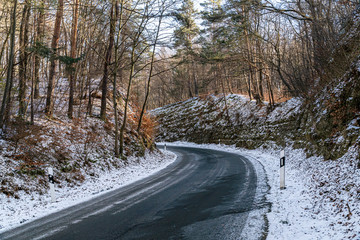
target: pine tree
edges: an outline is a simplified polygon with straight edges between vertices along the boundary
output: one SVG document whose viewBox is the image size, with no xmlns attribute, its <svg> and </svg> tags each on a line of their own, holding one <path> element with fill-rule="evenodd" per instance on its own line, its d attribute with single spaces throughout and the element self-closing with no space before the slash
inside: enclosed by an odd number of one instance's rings
<svg viewBox="0 0 360 240">
<path fill-rule="evenodd" d="M 178 55 L 185 64 L 185 70 L 187 73 L 188 78 L 187 83 L 188 87 L 189 97 L 193 97 L 192 85 L 194 85 L 193 90 L 194 88 L 195 95 L 198 95 L 198 86 L 194 66 L 194 62 L 196 55 L 194 44 L 195 40 L 199 33 L 199 28 L 196 23 L 195 19 L 197 12 L 194 8 L 194 3 L 190 0 L 184 0 L 182 5 L 174 14 L 176 20 L 179 26 L 179 27 L 175 29 L 174 34 L 175 41 L 174 46 L 178 50 Z"/>
<path fill-rule="evenodd" d="M 199 28 L 195 22 L 195 18 L 198 12 L 194 8 L 194 3 L 190 0 L 184 0 L 182 6 L 174 13 L 177 23 L 178 21 L 179 27 L 174 31 L 175 43 L 175 48 L 187 51 L 187 53 L 191 53 L 194 49 L 193 50 L 194 41 L 195 37 L 199 34 Z"/>
</svg>

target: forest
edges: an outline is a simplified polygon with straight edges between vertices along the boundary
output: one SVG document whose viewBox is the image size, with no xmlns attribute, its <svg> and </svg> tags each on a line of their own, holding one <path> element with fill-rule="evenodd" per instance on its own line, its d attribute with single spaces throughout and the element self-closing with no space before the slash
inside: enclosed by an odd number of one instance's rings
<svg viewBox="0 0 360 240">
<path fill-rule="evenodd" d="M 145 229 L 155 234 L 170 233 L 171 237 L 148 237 L 148 239 L 216 239 L 219 235 L 225 239 L 255 239 L 255 231 L 262 235 L 256 239 L 340 239 L 359 239 L 360 229 L 360 0 L 0 0 L 0 239 L 17 232 L 11 228 L 23 225 L 19 232 L 31 238 L 26 224 L 49 213 L 61 214 L 44 221 L 44 230 L 35 222 L 34 228 L 44 239 L 67 229 L 83 229 L 90 239 L 107 239 L 91 233 L 110 233 L 107 238 L 114 239 L 122 224 L 129 239 Z M 283 164 L 286 155 L 286 189 L 279 190 L 279 154 Z M 49 184 L 54 184 L 57 201 L 50 199 Z M 255 229 L 258 221 L 264 221 L 264 229 Z M 237 231 L 248 237 L 234 237 Z M 113 223 L 114 230 L 105 230 Z M 205 234 L 213 231 L 215 238 Z M 98 205 L 87 204 L 96 200 Z M 181 235 L 189 232 L 197 235 Z M 247 221 L 249 232 L 244 225 Z"/>
<path fill-rule="evenodd" d="M 277 0 L 205 0 L 197 3 L 190 0 L 35 0 L 0 0 L 0 84 L 1 100 L 0 127 L 4 130 L 14 120 L 32 125 L 37 118 L 53 118 L 63 115 L 71 119 L 93 116 L 106 120 L 109 113 L 115 116 L 116 136 L 121 142 L 127 119 L 128 107 L 130 102 L 137 106 L 137 132 L 141 129 L 142 121 L 147 110 L 196 96 L 237 93 L 246 95 L 260 104 L 266 100 L 270 106 L 296 96 L 310 99 L 333 79 L 342 76 L 359 53 L 359 40 L 355 38 L 345 46 L 340 44 L 352 28 L 354 15 L 360 3 L 354 0 Z M 99 113 L 94 110 L 93 99 L 101 99 Z"/>
</svg>

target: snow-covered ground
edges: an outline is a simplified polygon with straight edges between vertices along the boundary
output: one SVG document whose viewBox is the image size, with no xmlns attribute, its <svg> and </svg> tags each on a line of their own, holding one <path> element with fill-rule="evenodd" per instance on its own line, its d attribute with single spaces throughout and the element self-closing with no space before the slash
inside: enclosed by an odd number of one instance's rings
<svg viewBox="0 0 360 240">
<path fill-rule="evenodd" d="M 272 203 L 271 211 L 266 215 L 269 222 L 268 240 L 274 239 L 278 240 L 299 239 L 303 240 L 324 239 L 338 240 L 347 239 L 360 239 L 360 171 L 355 164 L 358 153 L 356 149 L 351 149 L 341 158 L 336 161 L 323 161 L 321 157 L 313 157 L 307 158 L 303 150 L 295 149 L 289 147 L 285 148 L 286 158 L 286 189 L 280 191 L 279 184 L 279 153 L 281 149 L 275 145 L 269 146 L 253 150 L 240 149 L 233 146 L 210 144 L 197 144 L 185 142 L 167 143 L 167 145 L 186 146 L 215 149 L 239 154 L 244 156 L 253 162 L 255 167 L 260 163 L 265 169 L 270 189 L 267 195 L 267 201 Z"/>
<path fill-rule="evenodd" d="M 122 187 L 149 176 L 163 169 L 176 160 L 176 155 L 167 151 L 162 151 L 162 153 L 146 153 L 145 157 L 140 158 L 136 157 L 128 157 L 128 164 L 124 167 L 105 172 L 99 169 L 94 175 L 95 177 L 86 179 L 81 185 L 71 187 L 56 188 L 57 202 L 51 203 L 50 193 L 42 195 L 38 193 L 26 194 L 19 190 L 19 199 L 8 197 L 4 194 L 0 194 L 0 233 L 18 226 L 25 222 L 31 221 L 49 214 L 88 200 L 115 189 Z"/>
<path fill-rule="evenodd" d="M 338 161 L 324 161 L 319 157 L 313 157 L 307 158 L 303 150 L 294 149 L 290 147 L 286 147 L 286 190 L 279 190 L 279 153 L 281 149 L 275 145 L 253 150 L 240 149 L 233 146 L 210 144 L 204 144 L 200 145 L 186 142 L 174 142 L 166 145 L 188 146 L 215 149 L 239 154 L 244 156 L 253 162 L 255 167 L 261 164 L 265 170 L 270 188 L 266 200 L 272 203 L 271 211 L 266 214 L 269 224 L 267 239 L 329 239 L 333 240 L 342 239 L 360 239 L 360 171 L 354 164 L 352 160 L 357 158 L 358 151 L 352 149 Z M 144 158 L 130 158 L 129 163 L 126 167 L 108 172 L 99 171 L 97 177 L 86 179 L 81 185 L 70 188 L 56 188 L 57 202 L 52 204 L 49 194 L 41 195 L 37 193 L 20 195 L 20 199 L 8 198 L 4 194 L 0 195 L 0 232 L 8 230 L 21 224 L 85 201 L 117 188 L 124 186 L 150 175 L 169 165 L 176 159 L 175 155 L 166 151 L 162 154 L 148 155 Z M 253 224 L 249 224 L 247 231 L 251 232 Z"/>
</svg>

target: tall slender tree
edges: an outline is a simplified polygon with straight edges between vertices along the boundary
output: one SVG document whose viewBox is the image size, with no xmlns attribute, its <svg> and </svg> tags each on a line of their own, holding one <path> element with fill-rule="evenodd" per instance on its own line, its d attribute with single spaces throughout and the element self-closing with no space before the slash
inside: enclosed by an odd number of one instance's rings
<svg viewBox="0 0 360 240">
<path fill-rule="evenodd" d="M 106 119 L 106 115 L 107 97 L 108 87 L 107 85 L 108 81 L 109 69 L 108 69 L 111 62 L 112 55 L 114 43 L 114 38 L 116 25 L 115 6 L 116 2 L 113 0 L 112 1 L 110 12 L 110 18 L 109 35 L 108 46 L 106 50 L 104 64 L 103 70 L 102 85 L 101 107 L 100 116 L 101 119 L 104 120 Z"/>
<path fill-rule="evenodd" d="M 37 22 L 35 38 L 35 45 L 44 45 L 43 40 L 44 42 L 44 38 L 45 32 L 44 34 L 45 24 L 45 5 L 44 0 L 39 0 L 37 7 Z M 40 81 L 40 68 L 41 58 L 39 54 L 35 54 L 34 61 L 34 99 L 38 99 L 40 95 L 39 87 Z"/>
<path fill-rule="evenodd" d="M 13 80 L 13 67 L 15 56 L 14 58 L 15 42 L 16 20 L 16 16 L 17 0 L 14 0 L 13 4 L 13 8 L 11 20 L 11 28 L 10 49 L 8 65 L 7 72 L 6 82 L 0 113 L 0 129 L 3 129 L 4 124 L 4 120 L 8 117 L 5 116 L 6 112 L 6 109 L 9 108 L 9 105 Z M 9 112 L 6 113 L 9 114 Z"/>
<path fill-rule="evenodd" d="M 45 112 L 48 117 L 52 117 L 54 109 L 54 101 L 53 96 L 54 92 L 55 78 L 56 57 L 58 50 L 58 44 L 60 37 L 61 24 L 63 16 L 64 4 L 64 0 L 58 0 L 58 4 L 57 9 L 55 22 L 53 35 L 51 45 L 52 53 L 50 59 L 49 79 L 48 80 L 47 92 L 46 103 Z"/>
<path fill-rule="evenodd" d="M 175 19 L 179 25 L 174 31 L 174 36 L 175 40 L 174 47 L 178 50 L 178 54 L 183 62 L 185 63 L 188 80 L 187 86 L 188 88 L 189 97 L 193 97 L 194 93 L 196 96 L 198 93 L 198 85 L 194 68 L 194 64 L 196 53 L 194 45 L 195 38 L 199 35 L 199 28 L 196 23 L 195 20 L 197 13 L 194 7 L 194 4 L 192 0 L 183 0 L 182 6 L 174 13 Z"/>
<path fill-rule="evenodd" d="M 28 62 L 28 52 L 27 47 L 28 49 L 29 31 L 29 24 L 31 4 L 31 0 L 26 0 L 24 3 L 20 28 L 19 45 L 20 52 L 19 57 L 19 92 L 18 96 L 19 104 L 19 114 L 20 118 L 24 119 L 26 110 L 26 103 L 25 101 L 27 84 L 28 72 L 27 68 Z"/>
<path fill-rule="evenodd" d="M 120 157 L 119 148 L 119 118 L 118 113 L 117 90 L 118 92 L 117 85 L 117 78 L 119 66 L 120 59 L 119 58 L 120 39 L 123 39 L 122 33 L 123 27 L 123 14 L 124 0 L 120 0 L 120 11 L 119 13 L 118 7 L 118 3 L 116 0 L 116 16 L 119 16 L 117 34 L 115 48 L 115 59 L 113 75 L 113 106 L 114 110 L 115 130 L 115 136 L 114 147 L 115 157 Z"/>
<path fill-rule="evenodd" d="M 131 89 L 132 84 L 135 76 L 135 66 L 137 62 L 149 46 L 144 46 L 143 50 L 138 48 L 141 46 L 142 40 L 142 35 L 149 20 L 149 15 L 150 1 L 146 0 L 144 4 L 144 8 L 142 13 L 143 14 L 139 15 L 141 19 L 136 30 L 132 33 L 131 42 L 130 64 L 130 68 L 129 77 L 124 106 L 124 110 L 123 121 L 120 130 L 120 147 L 119 145 L 120 152 L 120 156 L 123 157 L 124 155 L 124 137 L 127 121 L 128 108 L 130 99 Z"/>
<path fill-rule="evenodd" d="M 150 67 L 149 71 L 148 76 L 145 93 L 145 97 L 143 105 L 140 114 L 137 129 L 138 132 L 140 132 L 142 122 L 146 107 L 150 91 L 150 87 L 152 76 L 153 78 L 154 63 L 156 51 L 156 48 L 158 43 L 161 26 L 163 19 L 164 13 L 166 9 L 165 6 L 165 1 L 160 2 L 158 0 L 158 4 L 160 8 L 159 11 L 159 15 L 158 17 L 159 19 L 155 35 L 155 38 L 153 44 L 153 48 L 151 54 Z"/>
<path fill-rule="evenodd" d="M 73 8 L 74 6 L 73 13 L 73 17 L 71 37 L 71 46 L 70 57 L 73 59 L 77 58 L 76 57 L 77 43 L 77 30 L 78 26 L 79 8 L 79 0 L 73 0 Z M 76 68 L 74 63 L 71 63 L 69 67 L 69 74 L 70 72 L 69 80 L 69 91 L 68 112 L 68 117 L 71 118 L 73 117 L 74 94 L 74 87 L 76 79 Z"/>
</svg>

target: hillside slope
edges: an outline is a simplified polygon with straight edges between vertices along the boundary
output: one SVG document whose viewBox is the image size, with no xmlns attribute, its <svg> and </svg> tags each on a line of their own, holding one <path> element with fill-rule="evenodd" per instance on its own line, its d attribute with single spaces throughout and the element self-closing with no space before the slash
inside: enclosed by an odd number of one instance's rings
<svg viewBox="0 0 360 240">
<path fill-rule="evenodd" d="M 61 188 L 70 188 L 81 185 L 86 180 L 96 178 L 107 172 L 124 167 L 130 163 L 128 159 L 114 157 L 115 135 L 115 124 L 113 111 L 112 96 L 108 96 L 106 122 L 99 119 L 101 99 L 94 91 L 92 98 L 92 109 L 91 114 L 87 113 L 86 104 L 77 103 L 76 108 L 79 112 L 80 118 L 69 119 L 66 115 L 67 103 L 65 96 L 68 83 L 67 79 L 60 79 L 57 87 L 55 111 L 54 117 L 50 118 L 46 117 L 43 112 L 45 101 L 45 88 L 41 90 L 41 97 L 36 100 L 37 109 L 35 116 L 35 121 L 33 125 L 18 119 L 13 119 L 0 134 L 0 190 L 1 200 L 3 196 L 17 199 L 34 194 L 41 196 L 48 192 L 47 168 L 51 166 L 54 170 L 54 175 L 57 186 Z M 129 107 L 127 124 L 124 133 L 124 155 L 128 157 L 133 156 L 138 158 L 139 163 L 147 159 L 139 158 L 155 149 L 151 134 L 151 126 L 147 125 L 150 121 L 146 115 L 141 133 L 136 132 L 137 123 L 136 118 L 137 113 L 135 104 L 130 103 Z M 119 123 L 123 118 L 124 94 L 118 90 L 118 101 Z M 94 90 L 98 85 L 99 81 L 94 81 Z M 88 101 L 85 97 L 83 101 Z"/>
<path fill-rule="evenodd" d="M 40 98 L 35 100 L 37 108 L 34 125 L 13 118 L 0 135 L 0 232 L 6 231 L 23 223 L 82 202 L 110 190 L 121 187 L 148 176 L 164 168 L 177 159 L 174 154 L 156 150 L 152 137 L 152 122 L 146 114 L 140 134 L 137 130 L 138 109 L 134 103 L 129 104 L 127 124 L 124 133 L 124 158 L 114 157 L 115 135 L 112 95 L 108 96 L 106 121 L 102 121 L 99 117 L 100 112 L 101 94 L 93 91 L 92 98 L 92 110 L 90 115 L 87 111 L 86 104 L 81 105 L 81 101 L 88 102 L 88 95 L 76 104 L 76 115 L 82 118 L 69 119 L 66 115 L 67 104 L 66 97 L 68 84 L 67 79 L 60 79 L 56 93 L 57 102 L 54 117 L 48 119 L 41 110 L 44 106 L 45 95 L 43 90 Z M 54 172 L 56 202 L 51 202 L 49 190 L 48 167 L 52 167 Z M 122 91 L 117 92 L 119 123 L 123 118 L 124 100 L 125 96 Z M 94 81 L 93 89 L 97 89 L 100 81 Z"/>
</svg>

